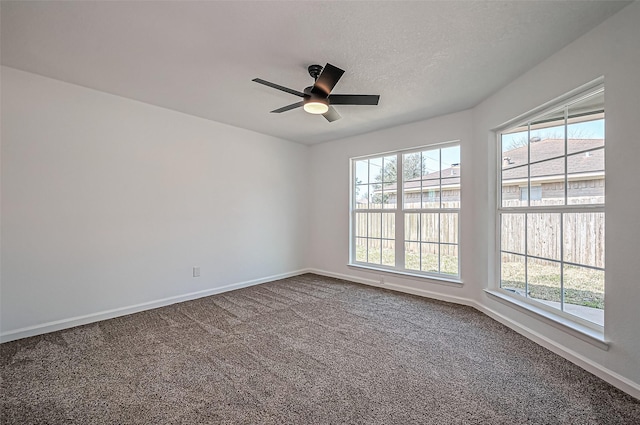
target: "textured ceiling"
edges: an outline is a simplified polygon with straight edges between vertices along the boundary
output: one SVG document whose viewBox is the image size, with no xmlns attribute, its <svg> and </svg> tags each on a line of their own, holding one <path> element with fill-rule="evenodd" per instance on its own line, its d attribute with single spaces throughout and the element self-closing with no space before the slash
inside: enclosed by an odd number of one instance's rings
<svg viewBox="0 0 640 425">
<path fill-rule="evenodd" d="M 305 144 L 322 142 L 470 108 L 506 84 L 625 6 L 628 2 L 604 1 L 548 1 L 338 2 L 241 2 L 134 1 L 130 2 L 1 2 L 1 64 L 49 77 Z M 271 115 L 269 111 L 296 101 L 300 98 L 251 82 L 256 76 L 300 91 L 313 82 L 306 69 L 309 64 L 328 62 L 347 70 L 333 92 L 337 93 L 381 94 L 379 106 L 335 106 L 343 118 L 332 123 L 298 109 Z"/>
</svg>

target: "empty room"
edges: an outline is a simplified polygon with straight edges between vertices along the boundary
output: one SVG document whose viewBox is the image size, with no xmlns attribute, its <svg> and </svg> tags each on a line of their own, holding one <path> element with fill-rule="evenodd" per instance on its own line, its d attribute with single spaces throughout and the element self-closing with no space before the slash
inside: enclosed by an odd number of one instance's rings
<svg viewBox="0 0 640 425">
<path fill-rule="evenodd" d="M 638 174 L 640 157 L 640 1 L 0 1 L 0 33 L 0 424 L 640 424 L 640 243 Z"/>
</svg>

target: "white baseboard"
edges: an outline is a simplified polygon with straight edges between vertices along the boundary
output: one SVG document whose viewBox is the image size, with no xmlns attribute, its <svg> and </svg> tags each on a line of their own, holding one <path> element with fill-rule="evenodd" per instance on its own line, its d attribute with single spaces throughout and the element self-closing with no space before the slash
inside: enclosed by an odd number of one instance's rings
<svg viewBox="0 0 640 425">
<path fill-rule="evenodd" d="M 475 300 L 462 297 L 452 296 L 396 284 L 385 283 L 381 285 L 378 281 L 357 276 L 337 273 L 316 269 L 308 269 L 308 272 L 330 277 L 411 294 L 473 307 L 483 313 L 529 339 L 602 379 L 615 387 L 640 400 L 640 384 L 634 382 L 585 357 L 580 354 L 516 321 L 497 312 L 479 303 Z"/>
<path fill-rule="evenodd" d="M 475 308 L 486 314 L 490 317 L 549 350 L 595 375 L 617 388 L 640 400 L 640 384 L 636 383 L 613 371 L 595 362 L 543 335 L 529 328 L 521 323 L 515 321 L 487 307 L 478 304 Z"/>
<path fill-rule="evenodd" d="M 0 334 L 0 343 L 6 342 L 56 331 L 109 319 L 182 302 L 217 294 L 260 284 L 303 274 L 309 272 L 306 268 L 295 271 L 227 285 L 151 301 L 103 311 L 49 322 L 4 332 Z"/>
</svg>

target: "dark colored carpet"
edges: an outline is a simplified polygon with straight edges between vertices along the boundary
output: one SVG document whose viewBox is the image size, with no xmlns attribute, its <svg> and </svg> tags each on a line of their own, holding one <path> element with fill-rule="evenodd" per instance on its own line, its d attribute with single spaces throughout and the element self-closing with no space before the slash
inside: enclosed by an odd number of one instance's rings
<svg viewBox="0 0 640 425">
<path fill-rule="evenodd" d="M 473 309 L 309 274 L 1 345 L 1 424 L 455 424 L 640 424 L 640 402 Z"/>
</svg>

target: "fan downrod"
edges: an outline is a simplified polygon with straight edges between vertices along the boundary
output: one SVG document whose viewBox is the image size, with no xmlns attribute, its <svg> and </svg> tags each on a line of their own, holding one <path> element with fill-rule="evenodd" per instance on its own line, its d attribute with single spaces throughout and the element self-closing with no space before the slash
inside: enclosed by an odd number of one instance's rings
<svg viewBox="0 0 640 425">
<path fill-rule="evenodd" d="M 311 65 L 308 67 L 308 71 L 311 77 L 315 79 L 313 80 L 317 80 L 319 76 L 323 69 L 324 68 L 320 65 L 314 64 L 315 65 Z"/>
</svg>

